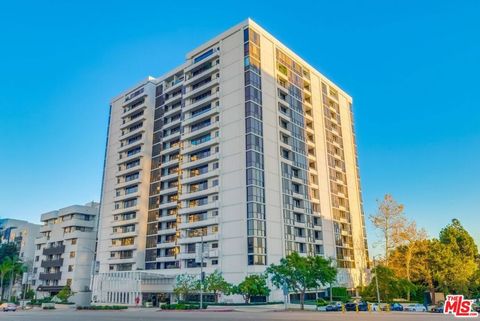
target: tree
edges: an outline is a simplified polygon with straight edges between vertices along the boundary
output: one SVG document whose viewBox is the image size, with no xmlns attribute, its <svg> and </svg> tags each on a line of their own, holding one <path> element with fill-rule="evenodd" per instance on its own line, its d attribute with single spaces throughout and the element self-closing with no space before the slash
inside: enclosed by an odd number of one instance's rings
<svg viewBox="0 0 480 321">
<path fill-rule="evenodd" d="M 479 256 L 478 248 L 474 240 L 470 235 L 464 228 L 458 219 L 452 219 L 452 223 L 443 228 L 440 233 L 439 238 L 440 242 L 446 245 L 449 245 L 456 254 L 466 257 L 474 259 Z"/>
<path fill-rule="evenodd" d="M 26 268 L 21 260 L 16 256 L 11 259 L 12 263 L 10 269 L 10 275 L 9 280 L 10 282 L 9 287 L 8 298 L 12 297 L 12 292 L 13 286 L 15 283 L 17 276 L 22 275 L 26 270 Z"/>
<path fill-rule="evenodd" d="M 0 288 L 1 286 L 0 300 L 4 301 L 3 300 L 4 296 L 5 281 L 4 283 L 5 279 L 10 272 L 13 266 L 13 261 L 10 257 L 6 256 L 3 260 L 0 265 Z"/>
<path fill-rule="evenodd" d="M 285 284 L 289 290 L 300 293 L 300 301 L 301 309 L 304 310 L 304 298 L 306 290 L 312 289 L 332 283 L 336 280 L 337 270 L 336 268 L 332 266 L 332 261 L 319 256 L 315 256 L 301 257 L 298 253 L 294 252 L 285 258 L 281 258 L 279 265 L 271 264 L 266 270 L 271 276 L 272 283 L 279 288 L 282 288 Z"/>
<path fill-rule="evenodd" d="M 453 219 L 451 223 L 441 230 L 439 237 L 439 242 L 443 244 L 448 254 L 448 265 L 444 267 L 441 276 L 445 286 L 450 292 L 468 295 L 469 281 L 475 274 L 478 268 L 477 260 L 479 255 L 477 247 L 473 239 L 467 231 L 463 227 L 458 219 Z"/>
<path fill-rule="evenodd" d="M 397 246 L 389 255 L 390 257 L 390 266 L 395 271 L 397 276 L 403 278 L 412 283 L 412 271 L 416 268 L 411 266 L 414 264 L 414 254 L 418 249 L 419 241 L 425 240 L 427 237 L 427 232 L 423 229 L 418 229 L 414 220 L 406 225 L 398 232 L 397 239 L 398 239 Z M 410 294 L 408 291 L 407 296 L 407 300 L 410 301 Z"/>
<path fill-rule="evenodd" d="M 395 244 L 398 240 L 399 232 L 403 229 L 405 224 L 404 207 L 403 205 L 396 202 L 390 194 L 386 194 L 381 202 L 377 201 L 378 205 L 378 209 L 376 215 L 370 215 L 370 220 L 375 227 L 380 230 L 384 245 L 385 255 L 385 263 L 388 267 L 388 259 L 389 253 L 395 246 Z"/>
<path fill-rule="evenodd" d="M 228 294 L 230 293 L 232 289 L 232 285 L 226 281 L 225 280 L 222 275 L 222 273 L 217 270 L 215 270 L 215 271 L 207 276 L 206 277 L 204 281 L 204 289 L 209 292 L 214 294 L 215 298 L 215 302 L 218 302 L 218 297 L 220 293 Z"/>
<path fill-rule="evenodd" d="M 198 282 L 195 276 L 186 274 L 181 274 L 176 277 L 176 282 L 175 286 L 173 290 L 176 295 L 184 300 L 187 300 L 188 295 L 194 291 L 198 289 Z"/>
<path fill-rule="evenodd" d="M 5 243 L 0 245 L 0 264 L 8 257 L 12 258 L 17 256 L 17 258 L 19 254 L 19 250 L 17 245 L 15 244 L 17 243 L 10 242 L 9 243 Z"/>
<path fill-rule="evenodd" d="M 243 281 L 233 288 L 232 292 L 241 295 L 246 303 L 250 302 L 251 297 L 256 296 L 267 296 L 270 294 L 270 290 L 267 284 L 267 275 L 261 274 L 263 275 L 253 274 L 246 277 Z"/>
<path fill-rule="evenodd" d="M 395 276 L 395 272 L 391 269 L 385 266 L 380 265 L 371 270 L 374 275 L 369 285 L 365 289 L 362 293 L 362 296 L 372 298 L 376 297 L 376 290 L 377 282 L 376 278 L 378 278 L 378 286 L 380 297 L 384 302 L 389 302 L 396 298 L 402 298 L 408 293 L 412 292 L 416 289 L 415 285 L 409 281 L 405 279 L 399 278 Z"/>
<path fill-rule="evenodd" d="M 60 291 L 57 295 L 56 295 L 58 299 L 59 299 L 63 302 L 67 302 L 70 297 L 74 294 L 71 290 L 71 288 L 67 285 L 65 286 Z"/>
</svg>

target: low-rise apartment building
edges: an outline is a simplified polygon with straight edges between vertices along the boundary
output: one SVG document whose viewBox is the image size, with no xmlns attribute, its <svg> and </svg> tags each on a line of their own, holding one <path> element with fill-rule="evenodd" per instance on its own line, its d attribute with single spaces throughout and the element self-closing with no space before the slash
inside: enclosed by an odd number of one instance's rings
<svg viewBox="0 0 480 321">
<path fill-rule="evenodd" d="M 75 303 L 81 293 L 90 291 L 91 285 L 91 279 L 94 269 L 99 203 L 92 202 L 82 206 L 75 205 L 42 214 L 41 219 L 43 225 L 40 229 L 40 233 L 35 242 L 36 247 L 33 266 L 33 277 L 32 284 L 37 293 L 37 297 L 50 296 L 57 294 L 64 287 L 68 285 L 75 294 L 70 300 Z"/>
</svg>

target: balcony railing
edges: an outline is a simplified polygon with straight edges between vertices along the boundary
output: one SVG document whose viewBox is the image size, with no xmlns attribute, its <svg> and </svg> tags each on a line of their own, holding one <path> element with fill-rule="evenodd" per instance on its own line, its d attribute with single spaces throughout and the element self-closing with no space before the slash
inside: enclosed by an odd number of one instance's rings
<svg viewBox="0 0 480 321">
<path fill-rule="evenodd" d="M 52 267 L 59 267 L 63 265 L 63 258 L 59 258 L 61 259 L 47 260 L 43 260 L 41 263 L 41 267 L 47 268 Z"/>
<path fill-rule="evenodd" d="M 45 248 L 43 250 L 43 255 L 50 255 L 63 254 L 65 250 L 65 245 L 59 245 L 61 246 L 57 246 Z"/>
<path fill-rule="evenodd" d="M 52 273 L 40 273 L 39 275 L 39 279 L 42 280 L 60 280 L 61 278 L 61 272 L 56 272 Z"/>
</svg>

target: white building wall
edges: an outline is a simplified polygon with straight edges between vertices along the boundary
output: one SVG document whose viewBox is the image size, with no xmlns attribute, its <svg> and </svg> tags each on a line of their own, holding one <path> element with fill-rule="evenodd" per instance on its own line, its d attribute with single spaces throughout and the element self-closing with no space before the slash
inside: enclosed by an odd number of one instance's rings
<svg viewBox="0 0 480 321">
<path fill-rule="evenodd" d="M 356 177 L 356 167 L 349 105 L 352 100 L 349 96 L 251 20 L 247 20 L 187 54 L 186 63 L 164 76 L 157 78 L 150 78 L 116 98 L 112 102 L 102 202 L 99 238 L 99 250 L 100 272 L 111 272 L 111 265 L 134 262 L 133 269 L 144 268 L 145 240 L 148 208 L 151 137 L 153 132 L 154 87 L 181 76 L 185 67 L 185 80 L 194 57 L 210 48 L 215 48 L 215 55 L 220 49 L 219 114 L 219 140 L 218 235 L 209 236 L 210 241 L 218 238 L 218 265 L 211 265 L 209 259 L 204 270 L 209 273 L 218 268 L 229 282 L 237 283 L 250 273 L 262 273 L 267 266 L 247 265 L 247 216 L 246 203 L 245 98 L 243 30 L 248 25 L 261 35 L 262 90 L 264 157 L 266 204 L 267 264 L 276 263 L 285 255 L 285 237 L 282 198 L 278 110 L 276 51 L 278 47 L 310 71 L 311 92 L 315 146 L 316 171 L 318 178 L 317 187 L 319 194 L 322 225 L 324 256 L 336 260 L 336 255 L 328 165 L 325 126 L 322 105 L 322 81 L 339 92 L 347 178 L 355 249 L 356 269 L 342 269 L 338 284 L 353 288 L 361 282 L 364 273 L 366 257 L 361 217 L 360 191 Z M 143 87 L 147 96 L 147 112 L 140 173 L 138 197 L 139 205 L 134 209 L 137 214 L 135 232 L 131 234 L 135 237 L 135 245 L 120 248 L 135 250 L 133 259 L 112 260 L 109 255 L 112 250 L 112 226 L 122 224 L 113 220 L 113 216 L 121 212 L 115 209 L 118 169 L 119 138 L 124 102 L 124 97 Z M 160 269 L 164 275 L 199 274 L 199 268 L 188 268 L 180 263 L 180 268 Z M 186 155 L 191 147 L 186 140 L 180 151 Z M 179 208 L 182 213 L 192 211 L 183 204 Z M 179 258 L 171 259 L 181 261 L 190 253 L 180 253 Z M 171 258 L 158 257 L 156 262 L 165 262 Z M 178 194 L 186 199 L 188 192 L 184 191 Z M 278 290 L 271 297 L 282 298 Z M 191 93 L 190 84 L 184 86 L 189 89 L 183 95 Z M 157 249 L 168 245 L 159 243 Z M 177 232 L 181 238 L 185 230 Z M 188 102 L 186 109 L 191 108 L 192 103 Z"/>
</svg>

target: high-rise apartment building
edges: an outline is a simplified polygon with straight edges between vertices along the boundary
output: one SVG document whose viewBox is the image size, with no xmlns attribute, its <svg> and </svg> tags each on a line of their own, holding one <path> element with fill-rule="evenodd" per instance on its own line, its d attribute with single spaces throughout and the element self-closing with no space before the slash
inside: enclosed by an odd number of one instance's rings
<svg viewBox="0 0 480 321">
<path fill-rule="evenodd" d="M 111 103 L 108 138 L 100 215 L 98 258 L 100 265 L 99 281 L 128 279 L 130 275 L 160 275 L 166 278 L 183 273 L 198 274 L 200 265 L 197 258 L 199 243 L 203 244 L 205 256 L 204 270 L 208 273 L 218 269 L 228 281 L 236 283 L 249 274 L 263 272 L 266 266 L 295 251 L 305 255 L 320 255 L 333 258 L 340 270 L 337 284 L 352 289 L 363 283 L 368 259 L 352 111 L 352 98 L 258 25 L 249 19 L 188 53 L 184 64 L 159 78 L 149 78 L 114 98 Z M 106 294 L 97 293 L 99 301 L 129 303 L 141 293 L 168 292 L 167 287 L 143 287 L 140 280 L 134 293 L 121 293 L 121 287 L 114 287 Z"/>
<path fill-rule="evenodd" d="M 68 285 L 75 294 L 68 300 L 80 304 L 85 304 L 85 298 L 90 299 L 90 292 L 94 265 L 99 207 L 98 203 L 92 202 L 84 205 L 74 205 L 57 210 L 42 214 L 41 219 L 44 225 L 40 229 L 39 235 L 35 241 L 36 247 L 33 266 L 33 277 L 32 284 L 37 293 L 37 297 L 49 296 L 57 294 L 64 287 Z"/>
</svg>

